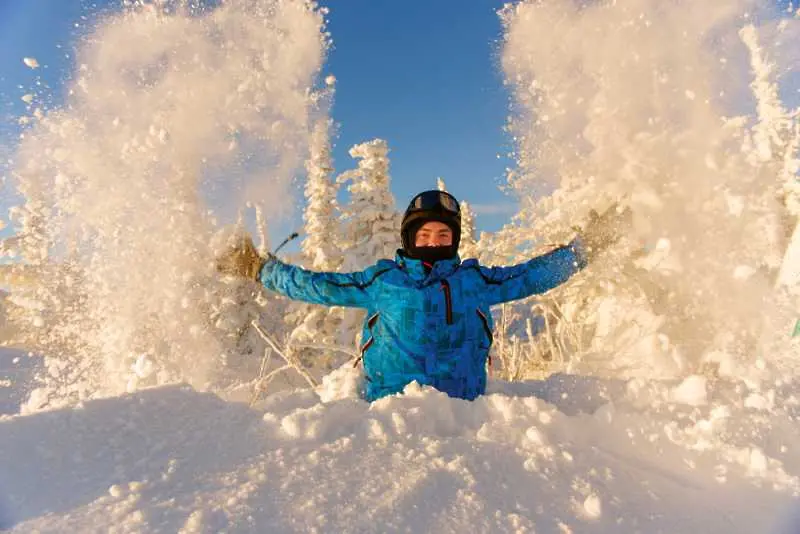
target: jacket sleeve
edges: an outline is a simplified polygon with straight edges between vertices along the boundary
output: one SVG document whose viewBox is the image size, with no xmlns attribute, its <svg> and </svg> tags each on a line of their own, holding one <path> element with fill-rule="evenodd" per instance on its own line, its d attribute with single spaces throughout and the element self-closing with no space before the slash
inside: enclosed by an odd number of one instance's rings
<svg viewBox="0 0 800 534">
<path fill-rule="evenodd" d="M 586 249 L 579 237 L 566 245 L 558 248 L 520 264 L 508 267 L 480 267 L 481 274 L 486 284 L 486 295 L 489 305 L 497 304 L 524 298 L 536 294 L 544 293 L 560 285 L 587 265 Z"/>
<path fill-rule="evenodd" d="M 259 281 L 268 289 L 290 298 L 316 304 L 365 308 L 369 306 L 370 300 L 367 290 L 369 284 L 365 283 L 365 272 L 348 273 L 314 272 L 293 265 L 287 264 L 275 259 L 270 259 L 262 267 L 259 274 Z"/>
</svg>

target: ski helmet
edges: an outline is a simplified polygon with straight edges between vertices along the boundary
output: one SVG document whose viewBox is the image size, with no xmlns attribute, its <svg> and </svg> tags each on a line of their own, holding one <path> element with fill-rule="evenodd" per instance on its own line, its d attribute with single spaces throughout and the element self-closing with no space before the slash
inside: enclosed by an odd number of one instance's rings
<svg viewBox="0 0 800 534">
<path fill-rule="evenodd" d="M 457 254 L 461 235 L 461 219 L 459 203 L 452 195 L 446 192 L 437 190 L 429 190 L 418 194 L 411 201 L 403 217 L 401 228 L 401 234 L 403 249 L 410 257 L 420 257 L 420 249 L 429 249 L 433 248 L 446 249 L 446 257 L 453 257 Z M 430 221 L 436 221 L 446 224 L 453 232 L 452 244 L 447 247 L 415 247 L 415 236 L 420 227 Z"/>
</svg>

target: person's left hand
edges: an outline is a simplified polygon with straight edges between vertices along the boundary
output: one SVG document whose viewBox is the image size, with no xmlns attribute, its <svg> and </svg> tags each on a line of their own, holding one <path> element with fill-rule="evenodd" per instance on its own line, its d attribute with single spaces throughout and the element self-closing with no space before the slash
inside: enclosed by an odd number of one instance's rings
<svg viewBox="0 0 800 534">
<path fill-rule="evenodd" d="M 582 240 L 586 246 L 590 261 L 609 246 L 617 242 L 630 227 L 632 214 L 629 206 L 622 209 L 615 203 L 600 215 L 595 210 L 591 210 L 587 221 L 581 234 Z"/>
<path fill-rule="evenodd" d="M 251 237 L 247 234 L 243 234 L 237 237 L 236 243 L 229 247 L 216 261 L 216 268 L 220 273 L 257 280 L 260 271 L 266 260 L 258 254 Z"/>
</svg>

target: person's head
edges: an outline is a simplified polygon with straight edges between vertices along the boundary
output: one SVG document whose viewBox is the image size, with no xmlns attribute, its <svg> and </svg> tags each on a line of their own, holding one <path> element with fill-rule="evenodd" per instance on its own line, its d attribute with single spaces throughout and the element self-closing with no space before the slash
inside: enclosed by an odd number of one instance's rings
<svg viewBox="0 0 800 534">
<path fill-rule="evenodd" d="M 404 252 L 410 257 L 432 262 L 457 256 L 460 239 L 460 229 L 461 225 L 460 208 L 456 199 L 448 193 L 436 190 L 421 192 L 412 199 L 404 215 L 401 230 L 402 243 Z"/>
</svg>

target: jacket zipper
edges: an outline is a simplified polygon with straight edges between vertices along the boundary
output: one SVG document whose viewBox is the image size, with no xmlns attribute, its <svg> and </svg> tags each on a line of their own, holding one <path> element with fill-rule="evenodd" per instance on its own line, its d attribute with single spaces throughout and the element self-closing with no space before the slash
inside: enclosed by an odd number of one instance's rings
<svg viewBox="0 0 800 534">
<path fill-rule="evenodd" d="M 478 308 L 476 308 L 476 312 L 481 320 L 483 327 L 489 341 L 490 349 L 493 342 L 493 335 L 492 331 L 489 327 L 488 320 L 485 314 Z M 490 376 L 493 375 L 493 362 L 491 354 L 487 355 L 489 371 Z"/>
<path fill-rule="evenodd" d="M 448 325 L 453 325 L 452 305 L 451 292 L 449 283 L 445 280 L 441 280 L 441 288 L 444 293 L 445 302 L 446 306 L 446 321 Z"/>
<path fill-rule="evenodd" d="M 482 323 L 485 332 L 490 343 L 493 343 L 493 333 L 489 327 L 488 320 L 485 314 L 478 308 L 476 311 Z"/>
<path fill-rule="evenodd" d="M 367 319 L 367 326 L 370 333 L 369 339 L 361 346 L 359 351 L 359 355 L 356 359 L 353 364 L 353 368 L 355 368 L 361 363 L 366 352 L 371 346 L 374 342 L 374 337 L 373 328 L 377 322 L 380 314 L 381 313 L 377 312 Z M 368 376 L 366 380 L 369 380 Z"/>
</svg>

